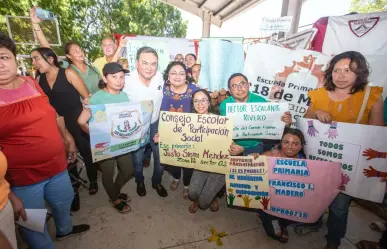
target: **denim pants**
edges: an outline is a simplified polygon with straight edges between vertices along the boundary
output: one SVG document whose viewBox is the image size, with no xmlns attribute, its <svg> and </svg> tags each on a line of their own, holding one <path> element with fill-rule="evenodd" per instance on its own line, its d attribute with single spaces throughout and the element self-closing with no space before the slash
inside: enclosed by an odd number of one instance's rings
<svg viewBox="0 0 387 249">
<path fill-rule="evenodd" d="M 152 184 L 161 184 L 162 177 L 164 169 L 164 167 L 160 164 L 159 149 L 158 144 L 154 143 L 153 139 L 156 133 L 158 133 L 158 121 L 155 122 L 150 125 L 150 145 L 153 153 L 154 165 L 152 180 Z M 143 170 L 143 163 L 144 157 L 145 147 L 146 146 L 142 147 L 138 150 L 133 152 L 134 175 L 137 183 L 143 181 L 144 181 Z"/>
<path fill-rule="evenodd" d="M 52 177 L 37 183 L 31 185 L 19 187 L 11 187 L 12 192 L 19 198 L 22 200 L 25 209 L 46 209 L 45 200 L 50 207 L 56 227 L 56 235 L 66 235 L 73 231 L 72 220 L 70 214 L 71 203 L 72 203 L 74 197 L 74 193 L 67 170 L 66 170 Z M 37 232 L 20 226 L 20 231 L 30 249 L 56 249 L 47 230 L 47 225 L 44 229 L 44 233 Z"/>
<path fill-rule="evenodd" d="M 333 245 L 340 246 L 340 240 L 344 237 L 346 233 L 348 216 L 350 203 L 351 203 L 352 197 L 342 193 L 339 193 L 329 207 L 328 225 L 327 245 Z"/>
<path fill-rule="evenodd" d="M 145 148 L 144 155 L 145 159 L 149 159 L 150 161 L 152 154 L 152 149 L 150 144 L 149 142 L 146 146 L 145 144 Z M 152 137 L 151 139 L 153 139 Z"/>
<path fill-rule="evenodd" d="M 279 240 L 280 238 L 275 232 L 274 226 L 273 225 L 273 221 L 277 220 L 280 227 L 285 228 L 290 225 L 295 223 L 297 222 L 293 221 L 277 217 L 266 213 L 262 210 L 258 210 L 258 213 L 262 223 L 262 225 L 265 231 L 266 235 L 276 240 Z"/>
</svg>

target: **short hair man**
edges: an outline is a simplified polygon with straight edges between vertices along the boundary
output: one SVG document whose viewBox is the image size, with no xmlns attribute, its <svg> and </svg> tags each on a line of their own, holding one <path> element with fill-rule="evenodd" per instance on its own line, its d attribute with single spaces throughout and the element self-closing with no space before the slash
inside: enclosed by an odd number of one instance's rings
<svg viewBox="0 0 387 249">
<path fill-rule="evenodd" d="M 234 73 L 228 80 L 228 86 L 231 96 L 224 100 L 220 105 L 220 113 L 222 116 L 226 116 L 226 103 L 248 103 L 267 102 L 264 98 L 253 93 L 249 91 L 249 82 L 246 76 L 241 73 Z M 238 155 L 242 155 L 246 156 L 250 154 L 263 152 L 263 144 L 261 140 L 257 139 L 235 139 L 230 147 L 230 154 L 234 156 Z M 281 117 L 281 121 L 285 122 L 287 127 L 291 125 L 291 116 L 290 112 L 285 112 L 283 116 Z"/>
<path fill-rule="evenodd" d="M 153 109 L 150 128 L 150 143 L 154 158 L 154 167 L 152 179 L 152 186 L 161 197 L 166 197 L 168 194 L 165 188 L 161 184 L 162 177 L 164 169 L 160 164 L 159 151 L 158 145 L 154 143 L 153 139 L 158 130 L 158 122 L 160 109 L 163 96 L 162 88 L 164 84 L 161 73 L 157 72 L 158 62 L 158 54 L 153 48 L 147 47 L 142 47 L 137 51 L 136 60 L 136 70 L 125 78 L 125 84 L 123 91 L 127 93 L 130 100 L 137 102 L 140 101 L 151 100 L 153 103 Z M 143 168 L 144 154 L 145 146 L 134 152 L 133 151 L 134 165 L 134 174 L 137 185 L 137 194 L 140 196 L 146 196 L 146 191 L 144 183 Z"/>
<path fill-rule="evenodd" d="M 105 64 L 109 63 L 110 62 L 117 62 L 119 58 L 119 54 L 121 50 L 126 44 L 125 37 L 121 36 L 118 48 L 115 42 L 114 42 L 112 38 L 107 37 L 102 40 L 101 46 L 104 56 L 96 59 L 93 64 L 99 71 L 101 75 L 103 75 L 102 70 Z"/>
</svg>

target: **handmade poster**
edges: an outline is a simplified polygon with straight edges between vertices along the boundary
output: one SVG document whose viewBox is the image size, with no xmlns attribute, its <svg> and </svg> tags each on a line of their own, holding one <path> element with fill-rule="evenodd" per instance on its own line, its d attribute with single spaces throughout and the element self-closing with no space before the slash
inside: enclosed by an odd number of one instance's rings
<svg viewBox="0 0 387 249">
<path fill-rule="evenodd" d="M 381 203 L 385 193 L 385 183 L 380 181 L 380 177 L 377 177 L 377 171 L 387 171 L 387 161 L 385 152 L 387 152 L 387 128 L 383 127 L 355 124 L 336 122 L 329 124 L 324 124 L 316 120 L 312 120 L 300 118 L 297 124 L 298 128 L 302 131 L 306 139 L 306 145 L 304 149 L 308 159 L 313 160 L 341 162 L 342 178 L 341 188 L 343 193 L 358 198 Z"/>
<path fill-rule="evenodd" d="M 233 139 L 244 139 L 251 138 L 270 139 L 277 140 L 282 138 L 283 133 L 285 126 L 285 122 L 281 121 L 281 117 L 289 108 L 287 103 L 226 103 L 226 116 L 230 117 L 234 120 Z"/>
<path fill-rule="evenodd" d="M 341 182 L 340 163 L 334 162 L 314 161 L 310 160 L 268 157 L 269 171 L 268 175 L 269 179 L 270 193 L 270 209 L 264 211 L 275 216 L 304 223 L 312 223 L 316 222 L 328 207 L 340 191 L 339 189 Z"/>
<path fill-rule="evenodd" d="M 279 32 L 289 32 L 291 27 L 293 16 L 286 16 L 282 17 L 262 17 L 261 21 L 260 30 L 260 31 L 265 32 L 272 32 L 270 33 Z"/>
<path fill-rule="evenodd" d="M 93 162 L 99 161 L 127 153 L 135 150 L 149 143 L 149 131 L 153 106 L 152 105 L 152 101 L 141 101 L 143 102 L 129 103 L 125 103 L 98 105 L 91 105 L 92 117 L 89 122 L 90 135 L 90 139 Z"/>
<path fill-rule="evenodd" d="M 190 168 L 194 168 L 198 170 L 220 173 L 227 173 L 227 167 L 229 160 L 229 149 L 232 142 L 232 132 L 233 122 L 229 118 L 216 115 L 187 113 L 169 112 L 162 111 L 160 114 L 159 125 L 159 132 L 160 138 L 159 145 L 160 159 L 161 163 L 169 165 Z"/>
<path fill-rule="evenodd" d="M 235 73 L 240 73 L 243 71 L 244 63 L 244 55 L 243 44 L 230 42 L 217 39 L 213 39 L 209 40 L 201 41 L 199 45 L 200 46 L 199 55 L 201 63 L 201 71 L 198 83 L 201 88 L 206 88 L 210 91 L 218 91 L 222 89 L 228 90 L 227 82 L 230 76 Z"/>
<path fill-rule="evenodd" d="M 235 206 L 259 209 L 270 209 L 269 183 L 268 178 L 268 170 L 267 157 L 264 156 L 254 159 L 254 157 L 233 157 L 230 158 L 229 171 L 226 175 L 227 203 L 230 207 Z"/>
<path fill-rule="evenodd" d="M 248 50 L 244 67 L 244 73 L 250 82 L 250 91 L 261 96 L 267 100 L 272 102 L 289 103 L 289 109 L 293 118 L 293 127 L 295 127 L 297 118 L 304 115 L 309 105 L 310 101 L 307 93 L 311 90 L 323 86 L 324 82 L 324 71 L 330 58 L 318 52 L 300 49 L 294 50 L 289 49 L 267 44 L 258 43 L 250 46 Z"/>
<path fill-rule="evenodd" d="M 129 39 L 129 40 L 126 46 L 126 49 L 123 50 L 122 55 L 123 57 L 127 58 L 129 65 L 129 70 L 132 71 L 136 70 L 136 55 L 139 48 L 146 46 L 150 47 L 154 49 L 155 49 L 158 54 L 158 71 L 164 71 L 168 65 L 170 61 L 170 57 L 168 49 L 168 43 L 163 41 L 147 40 Z"/>
<path fill-rule="evenodd" d="M 383 96 L 387 96 L 387 74 L 385 73 L 387 62 L 387 31 L 387 11 L 383 12 L 365 13 L 350 15 L 329 17 L 326 27 L 326 31 L 324 31 L 322 51 L 325 54 L 330 55 L 342 53 L 348 51 L 356 51 L 362 53 L 367 60 L 371 69 L 369 79 L 372 85 L 383 86 L 384 90 Z"/>
<path fill-rule="evenodd" d="M 279 43 L 285 47 L 292 49 L 308 49 L 311 41 L 314 37 L 317 32 L 317 28 L 312 28 L 310 29 L 304 30 L 295 34 L 289 35 L 291 36 L 286 36 L 278 40 Z"/>
</svg>

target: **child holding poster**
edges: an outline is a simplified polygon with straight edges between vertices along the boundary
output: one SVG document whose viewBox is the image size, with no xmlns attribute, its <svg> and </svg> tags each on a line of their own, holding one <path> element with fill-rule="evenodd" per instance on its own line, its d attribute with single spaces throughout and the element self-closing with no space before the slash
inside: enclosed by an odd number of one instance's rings
<svg viewBox="0 0 387 249">
<path fill-rule="evenodd" d="M 102 183 L 107 193 L 114 208 L 121 213 L 126 213 L 131 211 L 131 207 L 127 203 L 131 199 L 125 194 L 120 192 L 121 188 L 127 183 L 133 174 L 133 170 L 132 153 L 129 153 L 105 160 L 99 162 L 102 173 Z M 95 93 L 89 100 L 90 104 L 106 104 L 130 102 L 130 101 L 126 93 L 121 91 L 124 85 L 124 74 L 130 72 L 123 68 L 120 64 L 113 62 L 105 65 L 103 69 L 103 77 L 99 84 L 100 90 Z M 89 133 L 89 127 L 88 122 L 92 115 L 90 109 L 84 109 L 78 119 L 78 123 L 82 129 L 87 133 Z M 113 183 L 114 169 L 116 163 L 117 163 L 118 173 Z"/>
<path fill-rule="evenodd" d="M 280 144 L 272 150 L 264 152 L 262 155 L 276 157 L 291 158 L 302 159 L 306 159 L 303 151 L 303 147 L 305 144 L 305 140 L 304 136 L 300 130 L 290 128 L 286 128 L 283 134 Z M 266 213 L 262 210 L 259 211 L 260 218 L 265 231 L 268 236 L 282 243 L 287 243 L 289 238 L 287 226 L 296 222 L 285 219 L 276 217 L 272 215 Z M 274 220 L 278 220 L 278 224 L 280 228 L 280 232 L 276 234 L 273 224 Z M 248 155 L 250 156 L 258 157 L 260 155 L 257 153 L 253 153 Z"/>
</svg>

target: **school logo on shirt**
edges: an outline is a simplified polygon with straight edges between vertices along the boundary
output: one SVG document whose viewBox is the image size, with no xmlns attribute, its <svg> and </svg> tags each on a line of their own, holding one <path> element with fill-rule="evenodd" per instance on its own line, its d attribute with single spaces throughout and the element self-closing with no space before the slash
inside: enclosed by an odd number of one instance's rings
<svg viewBox="0 0 387 249">
<path fill-rule="evenodd" d="M 362 37 L 375 27 L 378 22 L 380 18 L 378 17 L 373 17 L 371 18 L 362 19 L 356 20 L 352 20 L 348 21 L 348 24 L 351 31 L 358 37 Z"/>
<path fill-rule="evenodd" d="M 111 128 L 111 134 L 113 137 L 126 139 L 140 131 L 141 131 L 141 126 L 140 113 L 137 111 L 123 111 L 119 113 L 112 116 L 111 123 L 112 127 Z"/>
</svg>

